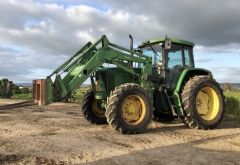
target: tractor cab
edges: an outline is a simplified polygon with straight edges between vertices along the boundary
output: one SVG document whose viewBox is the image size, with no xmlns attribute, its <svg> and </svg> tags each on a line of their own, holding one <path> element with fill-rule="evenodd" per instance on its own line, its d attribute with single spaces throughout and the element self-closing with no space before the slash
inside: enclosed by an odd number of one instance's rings
<svg viewBox="0 0 240 165">
<path fill-rule="evenodd" d="M 161 39 L 154 40 L 150 40 L 140 45 L 139 47 L 143 54 L 152 57 L 153 69 L 154 71 L 158 73 L 158 75 L 164 79 L 164 83 L 165 83 L 170 87 L 175 87 L 175 85 L 179 77 L 184 69 L 189 68 L 194 68 L 193 49 L 194 44 L 191 42 L 183 40 L 171 38 L 159 38 Z"/>
</svg>

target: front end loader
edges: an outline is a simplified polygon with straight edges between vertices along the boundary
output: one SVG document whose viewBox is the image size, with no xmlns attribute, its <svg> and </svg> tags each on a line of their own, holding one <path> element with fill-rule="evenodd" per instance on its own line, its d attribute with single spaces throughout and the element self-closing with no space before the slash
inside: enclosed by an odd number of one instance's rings
<svg viewBox="0 0 240 165">
<path fill-rule="evenodd" d="M 86 120 L 94 124 L 103 124 L 107 123 L 116 130 L 124 134 L 142 133 L 153 119 L 160 121 L 171 121 L 179 117 L 185 124 L 191 128 L 212 129 L 217 127 L 222 120 L 224 111 L 224 102 L 223 93 L 218 83 L 214 80 L 211 72 L 207 70 L 199 68 L 195 68 L 194 64 L 193 51 L 194 44 L 188 41 L 166 37 L 155 40 L 150 40 L 143 43 L 137 48 L 133 49 L 131 44 L 130 49 L 122 47 L 110 42 L 104 34 L 97 42 L 93 43 L 89 42 L 85 45 L 75 54 L 60 66 L 50 75 L 45 79 L 33 81 L 33 94 L 34 98 L 41 105 L 52 104 L 50 103 L 71 99 L 74 91 L 88 79 L 91 81 L 91 89 L 85 95 L 82 102 L 82 111 Z"/>
</svg>

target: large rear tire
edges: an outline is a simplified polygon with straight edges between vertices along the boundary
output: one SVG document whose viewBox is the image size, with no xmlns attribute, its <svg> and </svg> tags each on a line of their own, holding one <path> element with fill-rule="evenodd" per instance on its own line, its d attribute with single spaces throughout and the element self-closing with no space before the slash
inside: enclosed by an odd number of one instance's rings
<svg viewBox="0 0 240 165">
<path fill-rule="evenodd" d="M 111 127 L 120 132 L 123 134 L 129 134 L 140 133 L 144 131 L 147 127 L 151 121 L 152 117 L 152 105 L 145 91 L 140 85 L 132 83 L 127 83 L 118 87 L 112 92 L 107 100 L 106 112 L 105 114 L 107 118 L 107 121 Z"/>
<path fill-rule="evenodd" d="M 224 99 L 223 92 L 218 83 L 209 76 L 204 75 L 200 76 L 196 76 L 192 78 L 188 81 L 184 87 L 181 95 L 184 108 L 185 116 L 182 121 L 191 128 L 209 129 L 213 129 L 217 127 L 221 122 L 223 118 L 224 110 Z"/>
<path fill-rule="evenodd" d="M 93 92 L 92 91 L 88 91 L 84 96 L 82 104 L 82 111 L 84 118 L 88 121 L 93 124 L 105 124 L 107 123 L 105 113 L 105 111 L 100 109 L 97 101 L 94 96 Z"/>
</svg>

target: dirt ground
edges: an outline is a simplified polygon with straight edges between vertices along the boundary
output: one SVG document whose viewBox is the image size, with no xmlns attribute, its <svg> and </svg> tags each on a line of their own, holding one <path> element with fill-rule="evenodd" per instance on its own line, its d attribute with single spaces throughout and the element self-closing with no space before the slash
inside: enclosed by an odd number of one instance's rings
<svg viewBox="0 0 240 165">
<path fill-rule="evenodd" d="M 2 106 L 12 104 L 22 102 L 27 100 L 21 99 L 0 99 L 0 106 Z"/>
<path fill-rule="evenodd" d="M 240 165 L 240 123 L 239 119 L 227 118 L 218 129 L 203 131 L 205 130 L 190 129 L 184 126 L 181 122 L 177 121 L 166 124 L 155 122 L 152 123 L 148 131 L 143 134 L 133 135 L 123 135 L 116 132 L 107 125 L 91 125 L 84 119 L 81 112 L 80 105 L 69 103 L 56 103 L 45 107 L 33 106 L 4 110 L 0 110 L 0 164 L 73 164 L 108 165 L 123 164 L 127 165 L 136 164 L 195 164 L 231 164 Z"/>
</svg>

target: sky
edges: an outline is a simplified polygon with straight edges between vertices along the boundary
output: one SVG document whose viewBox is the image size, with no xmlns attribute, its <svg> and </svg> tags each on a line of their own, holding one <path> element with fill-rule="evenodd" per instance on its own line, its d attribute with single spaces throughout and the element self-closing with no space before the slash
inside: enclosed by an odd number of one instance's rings
<svg viewBox="0 0 240 165">
<path fill-rule="evenodd" d="M 104 34 L 106 34 L 110 41 L 117 44 L 129 48 L 129 42 L 128 33 L 134 37 L 134 45 L 137 45 L 144 41 L 165 36 L 184 39 L 195 43 L 194 51 L 196 67 L 200 67 L 205 68 L 213 72 L 215 79 L 220 82 L 240 83 L 240 1 L 236 0 L 164 0 L 153 0 L 149 1 L 143 0 L 134 1 L 124 0 L 119 1 L 111 0 L 25 0 L 24 2 L 19 0 L 0 0 L 0 78 L 7 78 L 17 83 L 22 83 L 26 82 L 31 83 L 33 79 L 46 78 L 53 70 L 81 48 L 86 42 L 90 41 L 94 42 Z"/>
</svg>

